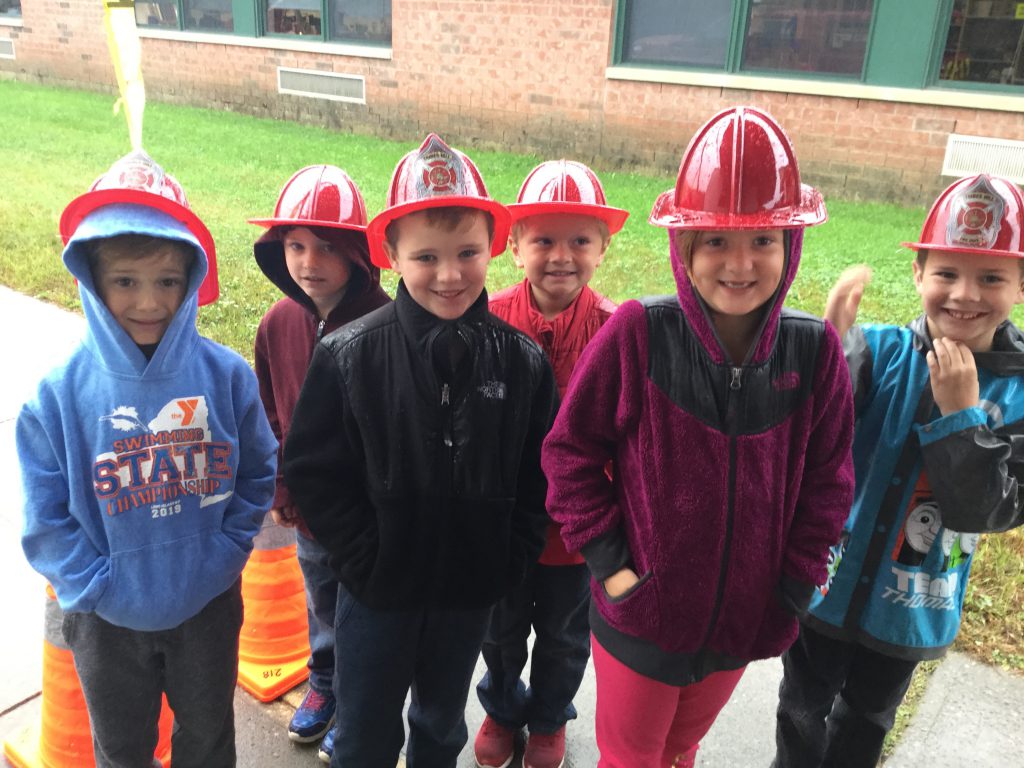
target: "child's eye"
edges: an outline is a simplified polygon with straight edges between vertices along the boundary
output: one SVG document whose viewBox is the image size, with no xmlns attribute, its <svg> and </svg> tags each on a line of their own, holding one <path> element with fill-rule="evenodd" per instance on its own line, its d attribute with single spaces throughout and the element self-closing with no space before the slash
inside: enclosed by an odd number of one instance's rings
<svg viewBox="0 0 1024 768">
<path fill-rule="evenodd" d="M 459 253 L 459 259 L 470 259 L 476 257 L 480 251 L 476 249 L 465 249 Z"/>
<path fill-rule="evenodd" d="M 574 240 L 574 244 L 578 247 L 586 247 L 591 241 L 589 237 L 584 236 L 580 236 Z"/>
<path fill-rule="evenodd" d="M 771 245 L 775 240 L 771 237 L 766 235 L 764 236 L 759 236 L 754 239 L 754 245 L 759 247 L 763 247 Z"/>
<path fill-rule="evenodd" d="M 949 271 L 941 271 L 941 270 L 934 273 L 938 278 L 945 280 L 955 280 L 957 276 L 956 273 Z"/>
<path fill-rule="evenodd" d="M 114 285 L 118 287 L 124 288 L 128 288 L 132 286 L 133 282 L 131 278 L 125 277 L 119 277 L 114 279 Z"/>
<path fill-rule="evenodd" d="M 1004 278 L 1000 275 L 996 274 L 990 274 L 982 277 L 983 283 L 990 285 L 996 285 L 1005 282 Z"/>
<path fill-rule="evenodd" d="M 724 243 L 724 238 L 718 237 L 710 237 L 705 240 L 704 243 L 705 246 L 714 248 L 722 246 Z"/>
<path fill-rule="evenodd" d="M 534 245 L 541 247 L 550 247 L 552 244 L 552 239 L 545 237 L 539 237 L 533 240 Z"/>
<path fill-rule="evenodd" d="M 160 285 L 165 288 L 176 288 L 180 287 L 183 283 L 182 279 L 175 277 L 173 278 L 165 278 L 160 281 Z"/>
<path fill-rule="evenodd" d="M 413 260 L 418 262 L 427 263 L 431 262 L 435 260 L 435 255 L 428 253 L 422 253 L 414 256 Z"/>
</svg>

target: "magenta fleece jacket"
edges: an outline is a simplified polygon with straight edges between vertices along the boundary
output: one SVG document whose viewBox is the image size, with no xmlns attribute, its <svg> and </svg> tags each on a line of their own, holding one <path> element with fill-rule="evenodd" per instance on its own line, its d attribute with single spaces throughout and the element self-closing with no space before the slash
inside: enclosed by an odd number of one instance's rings
<svg viewBox="0 0 1024 768">
<path fill-rule="evenodd" d="M 778 655 L 796 639 L 797 621 L 815 586 L 824 580 L 828 547 L 836 541 L 851 504 L 853 488 L 851 449 L 853 418 L 850 379 L 838 336 L 823 320 L 781 308 L 799 263 L 803 232 L 787 232 L 788 266 L 747 360 L 738 366 L 728 360 L 701 299 L 691 286 L 676 254 L 671 254 L 677 296 L 625 302 L 590 343 L 577 365 L 566 397 L 544 447 L 542 463 L 549 482 L 547 506 L 569 549 L 583 552 L 595 578 L 592 587 L 597 617 L 620 638 L 635 638 L 668 654 L 750 660 Z M 641 576 L 640 583 L 620 598 L 609 598 L 600 581 L 627 564 Z M 614 461 L 614 480 L 604 472 L 608 460 Z"/>
</svg>

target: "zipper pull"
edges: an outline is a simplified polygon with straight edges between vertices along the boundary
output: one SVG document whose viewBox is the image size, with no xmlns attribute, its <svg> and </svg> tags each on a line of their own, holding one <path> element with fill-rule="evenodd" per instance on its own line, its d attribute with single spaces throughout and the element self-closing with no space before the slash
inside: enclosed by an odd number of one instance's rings
<svg viewBox="0 0 1024 768">
<path fill-rule="evenodd" d="M 325 328 L 326 322 L 325 320 L 319 320 L 315 336 L 315 341 L 318 342 L 322 337 Z"/>
<path fill-rule="evenodd" d="M 442 389 L 441 404 L 444 406 L 448 406 L 450 403 L 450 389 L 448 383 L 443 383 Z"/>
<path fill-rule="evenodd" d="M 730 390 L 740 390 L 742 383 L 742 368 L 738 367 L 733 367 L 731 370 L 731 378 L 729 386 Z"/>
</svg>

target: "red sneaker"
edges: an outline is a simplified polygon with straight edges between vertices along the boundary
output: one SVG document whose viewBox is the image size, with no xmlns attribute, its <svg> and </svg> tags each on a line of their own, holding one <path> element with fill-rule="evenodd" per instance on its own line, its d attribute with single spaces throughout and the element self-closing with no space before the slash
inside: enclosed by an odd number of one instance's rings
<svg viewBox="0 0 1024 768">
<path fill-rule="evenodd" d="M 490 716 L 486 716 L 475 738 L 474 749 L 476 764 L 479 768 L 506 768 L 511 763 L 515 749 L 515 731 L 505 727 L 493 720 Z"/>
<path fill-rule="evenodd" d="M 566 749 L 565 742 L 565 726 L 551 734 L 530 734 L 526 746 L 523 762 L 523 768 L 562 768 Z"/>
</svg>

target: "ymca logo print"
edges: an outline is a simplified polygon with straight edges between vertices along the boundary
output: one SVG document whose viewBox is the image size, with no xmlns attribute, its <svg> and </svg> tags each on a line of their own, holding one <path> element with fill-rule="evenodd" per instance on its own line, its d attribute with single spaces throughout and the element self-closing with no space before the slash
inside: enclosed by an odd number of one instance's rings
<svg viewBox="0 0 1024 768">
<path fill-rule="evenodd" d="M 205 396 L 190 396 L 170 400 L 148 424 L 142 420 L 136 407 L 122 404 L 98 419 L 114 430 L 109 450 L 95 457 L 93 474 L 94 490 L 108 515 L 117 515 L 147 506 L 155 519 L 181 513 L 183 497 L 198 497 L 200 509 L 230 497 L 234 491 L 230 490 L 232 447 L 230 443 L 213 440 L 209 425 L 209 414 Z M 126 433 L 131 436 L 118 437 L 116 433 Z"/>
</svg>

